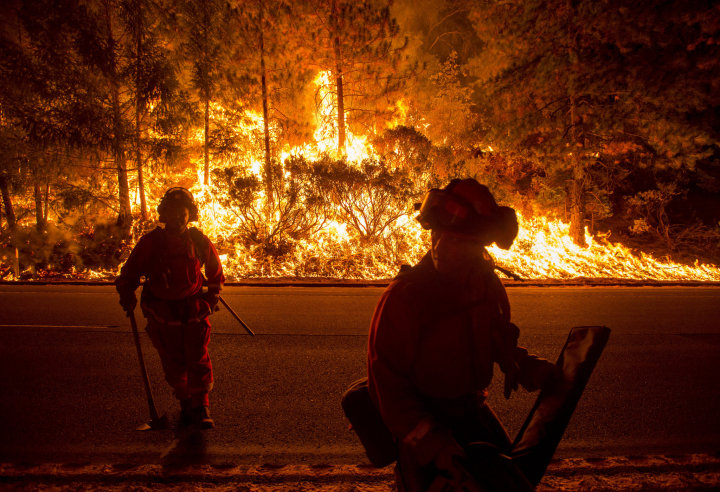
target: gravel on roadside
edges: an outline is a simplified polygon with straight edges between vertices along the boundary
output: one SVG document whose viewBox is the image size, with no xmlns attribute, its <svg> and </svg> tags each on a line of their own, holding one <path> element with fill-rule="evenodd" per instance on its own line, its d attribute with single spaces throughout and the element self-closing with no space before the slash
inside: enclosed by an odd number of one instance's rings
<svg viewBox="0 0 720 492">
<path fill-rule="evenodd" d="M 231 463 L 210 465 L 165 465 L 68 463 L 64 464 L 0 464 L 0 490 L 63 492 L 69 491 L 148 492 L 290 492 L 387 492 L 395 490 L 392 467 L 377 470 L 367 465 L 236 465 Z M 720 490 L 720 455 L 684 455 L 680 456 L 646 456 L 556 460 L 550 466 L 542 482 L 537 488 L 537 492 L 665 492 L 669 491 L 704 492 Z"/>
</svg>

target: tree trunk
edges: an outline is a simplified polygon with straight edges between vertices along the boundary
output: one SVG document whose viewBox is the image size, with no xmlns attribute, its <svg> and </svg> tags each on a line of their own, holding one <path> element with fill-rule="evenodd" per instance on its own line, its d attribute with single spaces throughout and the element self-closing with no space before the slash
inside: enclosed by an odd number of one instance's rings
<svg viewBox="0 0 720 492">
<path fill-rule="evenodd" d="M 141 14 L 142 2 L 138 1 L 136 7 L 137 11 L 136 24 L 135 28 L 137 37 L 136 44 L 136 61 L 137 65 L 136 74 L 136 151 L 136 162 L 138 178 L 138 184 L 141 206 L 141 216 L 143 220 L 147 219 L 147 208 L 144 184 L 143 166 L 141 152 L 141 115 L 144 110 L 141 103 L 140 90 L 141 74 L 141 61 L 142 35 Z"/>
<path fill-rule="evenodd" d="M 259 29 L 260 43 L 261 71 L 261 82 L 263 109 L 264 135 L 265 155 L 265 175 L 266 197 L 266 202 L 269 210 L 274 202 L 273 191 L 273 181 L 271 161 L 269 125 L 268 108 L 268 101 L 264 52 L 263 21 L 263 3 L 261 0 L 260 5 L 260 25 Z"/>
<path fill-rule="evenodd" d="M 49 195 L 50 185 L 49 182 L 46 186 L 45 195 L 45 201 L 43 217 L 45 224 L 47 225 L 48 220 L 49 208 Z"/>
<path fill-rule="evenodd" d="M 570 203 L 570 235 L 574 243 L 582 247 L 587 247 L 585 236 L 585 200 L 584 177 L 584 170 L 581 163 L 577 159 L 573 159 L 574 163 L 573 176 L 571 188 Z"/>
<path fill-rule="evenodd" d="M 209 183 L 209 122 L 210 100 L 210 91 L 207 85 L 201 92 L 204 96 L 204 170 L 203 183 L 206 187 Z M 207 22 L 203 31 L 204 37 L 204 50 L 208 51 L 208 33 Z M 207 78 L 204 83 L 209 84 Z"/>
<path fill-rule="evenodd" d="M 34 197 L 35 201 L 36 221 L 36 229 L 38 232 L 42 232 L 46 229 L 45 224 L 43 210 L 43 206 L 42 193 L 39 184 L 35 183 L 34 186 Z"/>
<path fill-rule="evenodd" d="M 570 63 L 572 67 L 568 85 L 568 91 L 570 99 L 571 148 L 570 155 L 572 178 L 570 201 L 570 236 L 575 244 L 582 247 L 588 247 L 585 238 L 585 186 L 584 155 L 585 149 L 583 136 L 577 132 L 579 120 L 577 113 L 577 100 L 575 79 L 576 75 L 575 70 L 578 64 L 578 55 L 575 49 L 575 36 L 573 35 L 572 20 L 574 13 L 574 8 L 571 0 L 567 0 L 567 6 L 569 19 L 568 26 L 569 49 L 568 54 Z"/>
<path fill-rule="evenodd" d="M 341 156 L 345 154 L 346 140 L 346 135 L 344 111 L 343 79 L 341 69 L 338 68 L 339 75 L 336 79 L 337 94 L 338 104 L 337 102 L 338 112 L 338 152 Z"/>
<path fill-rule="evenodd" d="M 204 103 L 204 167 L 203 184 L 208 186 L 209 182 L 209 110 L 210 104 L 209 97 L 206 97 Z"/>
<path fill-rule="evenodd" d="M 345 117 L 343 83 L 343 71 L 342 54 L 339 37 L 337 33 L 339 29 L 339 15 L 337 2 L 333 2 L 333 20 L 332 24 L 335 35 L 334 40 L 335 62 L 336 73 L 335 76 L 336 81 L 337 103 L 338 144 L 338 153 L 341 157 L 345 154 L 346 138 Z"/>
<path fill-rule="evenodd" d="M 106 1 L 106 18 L 108 33 L 108 44 L 111 58 L 109 72 L 113 119 L 113 155 L 118 175 L 118 198 L 119 206 L 116 224 L 122 230 L 124 234 L 129 236 L 132 224 L 132 219 L 125 149 L 124 144 L 124 133 L 120 103 L 120 92 L 117 80 L 117 73 L 114 49 L 116 44 L 113 35 L 110 8 L 110 4 Z"/>
<path fill-rule="evenodd" d="M 2 196 L 3 205 L 4 205 L 5 214 L 9 229 L 14 233 L 16 229 L 17 224 L 12 202 L 12 198 L 10 194 L 7 179 L 5 176 L 0 176 L 0 193 Z"/>
<path fill-rule="evenodd" d="M 112 89 L 113 119 L 113 148 L 114 158 L 118 175 L 118 192 L 119 208 L 117 222 L 118 226 L 129 234 L 132 223 L 132 218 L 125 150 L 119 99 L 119 92 L 116 86 Z"/>
<path fill-rule="evenodd" d="M 341 65 L 339 38 L 335 37 L 336 67 L 337 110 L 338 126 L 338 155 L 345 155 L 346 139 L 345 116 L 344 103 L 343 82 L 342 63 Z"/>
</svg>

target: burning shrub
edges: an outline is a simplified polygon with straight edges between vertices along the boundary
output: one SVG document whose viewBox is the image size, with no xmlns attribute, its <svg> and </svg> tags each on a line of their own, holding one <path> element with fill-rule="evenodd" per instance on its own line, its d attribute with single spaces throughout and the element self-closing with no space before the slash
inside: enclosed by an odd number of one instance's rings
<svg viewBox="0 0 720 492">
<path fill-rule="evenodd" d="M 277 257 L 288 254 L 292 249 L 295 241 L 306 238 L 319 231 L 328 219 L 328 201 L 319 188 L 313 184 L 314 169 L 302 158 L 290 157 L 283 166 L 277 165 L 272 168 L 274 201 L 267 200 L 265 194 L 265 185 L 252 171 L 242 166 L 232 166 L 213 170 L 212 191 L 218 202 L 232 212 L 238 220 L 236 224 L 236 236 L 247 246 L 255 246 L 256 255 Z"/>
<path fill-rule="evenodd" d="M 638 228 L 638 221 L 634 220 L 636 225 L 631 231 L 634 233 L 644 233 L 650 231 L 666 243 L 667 247 L 674 250 L 675 245 L 672 237 L 674 226 L 672 226 L 668 218 L 666 209 L 675 196 L 681 194 L 674 183 L 663 183 L 657 182 L 657 189 L 640 192 L 633 197 L 627 199 L 630 212 L 639 215 L 643 222 Z"/>
<path fill-rule="evenodd" d="M 320 185 L 327 194 L 335 207 L 338 220 L 346 225 L 362 244 L 376 244 L 399 227 L 401 218 L 407 216 L 412 209 L 412 200 L 420 195 L 421 191 L 416 189 L 407 171 L 400 169 L 390 170 L 383 161 L 367 159 L 356 166 L 344 160 L 332 161 L 327 159 L 318 164 L 322 167 Z"/>
</svg>

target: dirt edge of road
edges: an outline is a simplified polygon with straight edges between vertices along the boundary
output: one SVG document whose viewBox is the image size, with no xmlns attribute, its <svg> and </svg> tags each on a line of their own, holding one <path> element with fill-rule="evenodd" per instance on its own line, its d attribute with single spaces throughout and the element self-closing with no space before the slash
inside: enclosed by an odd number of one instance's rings
<svg viewBox="0 0 720 492">
<path fill-rule="evenodd" d="M 14 491 L 36 490 L 47 491 L 134 491 L 145 492 L 226 491 L 265 492 L 298 491 L 340 492 L 361 491 L 375 492 L 394 490 L 394 478 L 392 467 L 377 470 L 367 465 L 236 465 L 231 463 L 211 465 L 197 464 L 186 465 L 169 463 L 164 465 L 123 464 L 105 465 L 86 463 L 47 464 L 7 463 L 0 465 L 0 489 Z M 676 456 L 636 456 L 595 459 L 574 459 L 556 460 L 550 466 L 542 482 L 537 488 L 538 492 L 680 491 L 695 492 L 720 490 L 720 455 L 696 455 Z"/>
</svg>

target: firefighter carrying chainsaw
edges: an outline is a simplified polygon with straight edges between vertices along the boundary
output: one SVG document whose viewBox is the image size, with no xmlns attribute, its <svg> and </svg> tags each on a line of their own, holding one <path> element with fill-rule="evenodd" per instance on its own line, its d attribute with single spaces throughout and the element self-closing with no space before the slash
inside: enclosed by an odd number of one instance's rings
<svg viewBox="0 0 720 492">
<path fill-rule="evenodd" d="M 512 444 L 506 430 L 486 402 L 495 362 L 505 375 L 505 398 L 520 385 L 531 391 L 538 390 L 559 371 L 554 364 L 530 354 L 517 344 L 519 330 L 510 320 L 510 305 L 503 285 L 495 273 L 494 263 L 485 248 L 495 242 L 500 248 L 509 249 L 517 235 L 518 227 L 514 209 L 498 206 L 488 188 L 473 179 L 456 180 L 443 189 L 434 189 L 426 193 L 417 218 L 423 228 L 431 230 L 431 249 L 418 264 L 401 272 L 381 296 L 371 323 L 368 350 L 368 387 L 370 395 L 398 446 L 396 480 L 399 491 L 426 492 L 441 477 L 462 480 L 467 471 L 460 466 L 467 458 L 468 445 L 475 442 L 491 443 L 501 452 L 507 452 Z"/>
<path fill-rule="evenodd" d="M 140 238 L 115 282 L 122 308 L 130 315 L 138 304 L 135 291 L 140 284 L 141 277 L 145 277 L 141 297 L 141 309 L 147 321 L 146 330 L 160 358 L 166 379 L 180 403 L 182 423 L 193 423 L 204 429 L 213 428 L 214 424 L 209 411 L 209 393 L 214 383 L 212 366 L 208 351 L 211 329 L 208 318 L 217 308 L 221 289 L 225 279 L 218 254 L 212 242 L 197 228 L 188 228 L 188 222 L 198 221 L 198 209 L 192 194 L 184 188 L 174 187 L 166 192 L 157 208 L 160 222 L 165 224 Z M 207 282 L 207 290 L 203 289 L 203 265 Z"/>
</svg>

